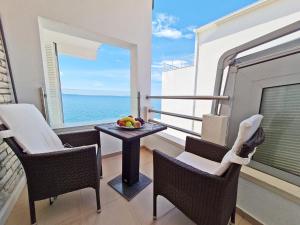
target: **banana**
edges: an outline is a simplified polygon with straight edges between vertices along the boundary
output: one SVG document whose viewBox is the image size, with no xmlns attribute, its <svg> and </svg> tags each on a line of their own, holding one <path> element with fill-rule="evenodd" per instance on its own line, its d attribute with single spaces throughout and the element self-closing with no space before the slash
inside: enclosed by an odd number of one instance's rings
<svg viewBox="0 0 300 225">
<path fill-rule="evenodd" d="M 136 122 L 134 118 L 130 117 L 125 117 L 119 120 L 121 121 L 125 121 L 123 122 L 130 121 L 131 123 L 135 123 Z"/>
</svg>

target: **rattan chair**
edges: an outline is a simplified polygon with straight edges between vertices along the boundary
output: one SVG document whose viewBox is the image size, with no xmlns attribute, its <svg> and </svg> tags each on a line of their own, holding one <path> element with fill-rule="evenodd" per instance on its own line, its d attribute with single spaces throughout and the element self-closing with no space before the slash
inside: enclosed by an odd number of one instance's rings
<svg viewBox="0 0 300 225">
<path fill-rule="evenodd" d="M 100 145 L 96 155 L 96 146 L 91 146 L 90 144 L 100 144 L 100 141 L 95 143 L 95 140 L 100 138 L 96 131 L 82 133 L 78 132 L 59 135 L 64 144 L 81 147 L 46 153 L 36 154 L 28 154 L 24 153 L 21 147 L 17 143 L 13 137 L 3 139 L 14 152 L 20 161 L 26 174 L 30 209 L 31 223 L 36 224 L 35 201 L 46 199 L 50 199 L 59 195 L 85 188 L 91 188 L 95 189 L 96 197 L 97 212 L 101 212 L 99 190 L 99 171 L 101 159 Z M 5 125 L 0 125 L 0 130 L 6 130 Z M 81 145 L 90 145 L 86 147 Z"/>
<path fill-rule="evenodd" d="M 153 205 L 153 216 L 155 220 L 157 216 L 157 196 L 159 195 L 166 198 L 198 225 L 227 225 L 230 219 L 233 224 L 235 220 L 236 205 L 238 181 L 241 165 L 232 163 L 227 171 L 221 176 L 212 175 L 199 170 L 159 151 L 155 150 L 153 154 L 154 160 L 154 182 Z M 215 144 L 191 137 L 187 137 L 185 151 L 189 152 L 213 161 L 220 162 L 229 149 Z M 253 136 L 245 143 L 244 143 L 239 156 L 245 158 L 247 157 L 249 153 L 253 152 L 254 148 L 264 141 L 264 132 L 260 127 Z"/>
</svg>

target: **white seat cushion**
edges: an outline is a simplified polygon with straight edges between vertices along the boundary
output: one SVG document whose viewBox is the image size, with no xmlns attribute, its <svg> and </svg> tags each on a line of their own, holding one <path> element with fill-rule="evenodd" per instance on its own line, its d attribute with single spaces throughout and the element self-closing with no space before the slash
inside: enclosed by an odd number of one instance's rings
<svg viewBox="0 0 300 225">
<path fill-rule="evenodd" d="M 50 152 L 63 150 L 64 147 L 61 141 L 55 133 L 49 126 L 40 112 L 34 105 L 28 104 L 4 104 L 0 106 L 0 119 L 3 124 L 10 130 L 17 143 L 18 143 L 25 153 L 32 154 Z"/>
<path fill-rule="evenodd" d="M 196 155 L 189 152 L 184 152 L 182 153 L 176 157 L 176 159 L 197 169 L 208 173 L 216 175 L 216 171 L 218 171 L 221 165 L 222 164 L 217 162 L 201 157 Z"/>
</svg>

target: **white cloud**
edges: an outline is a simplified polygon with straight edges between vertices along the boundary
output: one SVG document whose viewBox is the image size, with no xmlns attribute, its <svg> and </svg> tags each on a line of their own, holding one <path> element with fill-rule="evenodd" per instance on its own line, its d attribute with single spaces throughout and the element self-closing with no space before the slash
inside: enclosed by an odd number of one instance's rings
<svg viewBox="0 0 300 225">
<path fill-rule="evenodd" d="M 187 27 L 186 30 L 187 30 L 194 33 L 194 31 L 197 27 L 195 25 L 191 25 Z"/>
<path fill-rule="evenodd" d="M 152 27 L 153 33 L 154 36 L 159 37 L 173 39 L 182 39 L 180 38 L 192 39 L 194 35 L 191 32 L 188 28 L 192 27 L 190 26 L 184 30 L 186 30 L 186 33 L 181 30 L 174 27 L 177 22 L 178 22 L 178 18 L 171 15 L 166 14 L 162 13 L 158 13 L 155 19 L 152 23 Z"/>
<path fill-rule="evenodd" d="M 194 36 L 194 34 L 190 33 L 186 34 L 184 34 L 183 37 L 187 39 L 192 39 Z"/>
<path fill-rule="evenodd" d="M 175 29 L 169 28 L 167 29 L 163 29 L 153 33 L 155 36 L 160 37 L 168 38 L 173 39 L 178 39 L 182 38 L 183 35 L 182 35 L 181 31 Z"/>
</svg>

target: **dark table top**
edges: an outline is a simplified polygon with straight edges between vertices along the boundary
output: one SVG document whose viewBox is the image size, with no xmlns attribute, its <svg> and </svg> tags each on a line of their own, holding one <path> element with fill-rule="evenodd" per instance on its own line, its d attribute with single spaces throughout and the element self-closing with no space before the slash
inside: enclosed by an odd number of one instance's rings
<svg viewBox="0 0 300 225">
<path fill-rule="evenodd" d="M 116 127 L 116 123 L 110 123 L 102 124 L 95 126 L 95 129 L 123 140 L 124 141 L 130 141 L 138 139 L 155 133 L 164 130 L 168 128 L 166 126 L 154 123 L 147 123 L 149 122 L 145 123 L 143 128 L 138 129 L 134 130 L 128 130 Z"/>
</svg>

